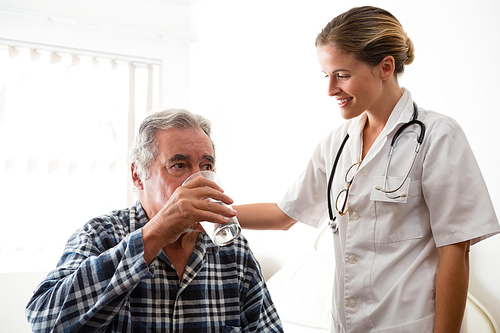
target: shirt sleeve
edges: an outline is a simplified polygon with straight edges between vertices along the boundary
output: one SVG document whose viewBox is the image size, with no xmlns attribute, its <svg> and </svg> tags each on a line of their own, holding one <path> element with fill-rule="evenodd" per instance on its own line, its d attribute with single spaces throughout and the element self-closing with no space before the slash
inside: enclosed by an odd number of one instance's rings
<svg viewBox="0 0 500 333">
<path fill-rule="evenodd" d="M 438 247 L 468 240 L 472 241 L 471 245 L 499 232 L 500 228 L 488 191 L 487 187 L 473 153 L 462 129 L 456 122 L 450 119 L 447 125 L 438 131 L 427 130 L 429 137 L 425 139 L 435 144 L 430 145 L 423 164 L 422 189 L 425 200 L 429 210 L 432 232 Z"/>
<path fill-rule="evenodd" d="M 241 321 L 245 332 L 283 332 L 282 324 L 263 278 L 259 270 L 257 269 L 246 284 L 242 285 L 244 289 L 248 288 L 246 291 L 241 310 Z"/>
<path fill-rule="evenodd" d="M 108 326 L 125 301 L 126 297 L 141 280 L 152 276 L 152 268 L 150 269 L 143 258 L 144 249 L 142 239 L 142 230 L 138 230 L 130 234 L 117 244 L 102 252 L 103 243 L 110 243 L 109 239 L 100 239 L 97 243 L 94 238 L 101 236 L 97 233 L 91 233 L 82 229 L 69 240 L 57 268 L 48 275 L 35 291 L 27 306 L 26 313 L 33 332 L 54 332 L 93 331 L 97 328 Z"/>
</svg>

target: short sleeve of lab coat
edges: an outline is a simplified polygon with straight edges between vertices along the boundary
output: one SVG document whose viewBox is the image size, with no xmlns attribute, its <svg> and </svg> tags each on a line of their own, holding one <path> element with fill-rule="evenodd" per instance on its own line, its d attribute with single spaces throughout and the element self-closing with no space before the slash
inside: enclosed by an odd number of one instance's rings
<svg viewBox="0 0 500 333">
<path fill-rule="evenodd" d="M 324 141 L 317 146 L 317 147 L 304 171 L 290 188 L 282 199 L 277 203 L 279 208 L 287 215 L 295 220 L 308 224 L 314 227 L 319 227 L 326 218 L 327 214 L 326 192 L 327 184 L 327 174 L 325 170 Z"/>
<path fill-rule="evenodd" d="M 425 140 L 430 140 L 423 165 L 422 184 L 422 189 L 426 204 L 429 210 L 431 226 L 435 242 L 438 247 L 468 240 L 473 244 L 500 231 L 500 227 L 484 180 L 476 160 L 463 130 L 456 122 L 450 119 L 446 125 L 438 130 L 430 127 L 427 131 L 428 135 Z"/>
</svg>

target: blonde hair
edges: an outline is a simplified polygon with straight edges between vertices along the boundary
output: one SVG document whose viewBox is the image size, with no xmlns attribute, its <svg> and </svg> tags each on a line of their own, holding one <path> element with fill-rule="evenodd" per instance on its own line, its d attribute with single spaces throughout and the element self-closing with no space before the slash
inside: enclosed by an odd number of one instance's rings
<svg viewBox="0 0 500 333">
<path fill-rule="evenodd" d="M 316 47 L 330 45 L 342 52 L 354 54 L 359 60 L 371 66 L 374 66 L 380 63 L 385 56 L 393 56 L 395 60 L 395 73 L 398 75 L 404 73 L 404 66 L 412 63 L 414 59 L 414 46 L 412 41 L 407 35 L 399 21 L 389 12 L 379 8 L 368 6 L 353 8 L 346 12 L 336 17 L 326 25 L 316 39 Z"/>
</svg>

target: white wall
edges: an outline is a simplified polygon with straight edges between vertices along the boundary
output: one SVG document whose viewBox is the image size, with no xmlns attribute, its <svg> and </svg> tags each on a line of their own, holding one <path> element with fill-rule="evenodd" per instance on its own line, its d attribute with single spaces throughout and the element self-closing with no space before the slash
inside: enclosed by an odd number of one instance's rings
<svg viewBox="0 0 500 333">
<path fill-rule="evenodd" d="M 226 185 L 226 190 L 237 203 L 277 201 L 301 171 L 317 143 L 333 128 L 342 122 L 335 102 L 326 96 L 326 82 L 317 63 L 314 45 L 315 36 L 330 19 L 353 6 L 370 4 L 388 9 L 400 20 L 416 47 L 416 60 L 406 70 L 400 84 L 409 88 L 418 105 L 454 117 L 463 126 L 486 178 L 496 210 L 500 212 L 500 179 L 498 175 L 500 134 L 496 127 L 500 119 L 497 99 L 500 86 L 498 79 L 500 75 L 500 44 L 497 36 L 500 31 L 500 2 L 495 0 L 480 0 L 444 1 L 426 0 L 409 2 L 400 0 L 356 1 L 315 0 L 311 1 L 277 0 L 237 1 L 233 0 L 198 0 L 193 6 L 196 42 L 193 47 L 190 84 L 190 110 L 207 115 L 213 122 L 218 158 L 218 170 Z M 470 291 L 500 319 L 500 235 L 473 246 L 471 251 L 472 267 Z M 309 227 L 298 225 L 288 232 L 244 232 L 259 255 L 274 253 L 282 263 L 304 249 L 298 245 L 304 238 L 310 243 L 315 234 Z"/>
<path fill-rule="evenodd" d="M 76 1 L 0 0 L 0 37 L 32 41 L 164 59 L 163 107 L 184 107 L 208 117 L 213 121 L 219 170 L 228 193 L 239 203 L 277 201 L 301 171 L 317 143 L 333 128 L 342 122 L 334 102 L 326 96 L 326 83 L 317 63 L 314 45 L 315 36 L 331 18 L 353 6 L 371 2 L 322 0 L 252 0 L 196 0 L 189 9 L 189 1 L 140 0 Z M 494 127 L 499 119 L 495 98 L 500 86 L 496 77 L 500 76 L 498 33 L 500 29 L 500 2 L 493 0 L 432 1 L 428 0 L 413 2 L 381 0 L 370 3 L 390 10 L 398 17 L 415 44 L 417 51 L 416 59 L 403 76 L 402 85 L 409 88 L 419 105 L 447 114 L 457 119 L 465 129 L 488 184 L 495 207 L 499 212 L 500 180 L 496 171 L 500 161 L 495 144 L 500 143 L 500 133 Z M 500 323 L 500 235 L 472 247 L 471 290 Z M 271 252 L 281 264 L 311 246 L 317 230 L 303 225 L 297 225 L 288 232 L 245 232 L 260 258 Z M 1 289 L 2 303 L 15 314 L 0 311 L 0 331 L 24 332 L 20 326 L 5 326 L 8 318 L 17 318 L 40 275 L 35 273 L 28 282 Z M 0 284 L 9 285 L 16 276 L 0 276 Z M 11 7 L 21 8 L 18 12 L 5 11 Z M 49 16 L 33 16 L 34 11 Z M 24 285 L 29 291 L 18 291 Z M 191 21 L 196 24 L 192 31 L 190 25 Z"/>
<path fill-rule="evenodd" d="M 189 0 L 164 1 L 156 0 L 108 0 L 104 2 L 97 0 L 80 1 L 74 0 L 53 0 L 49 1 L 27 0 L 0 0 L 0 38 L 24 41 L 115 54 L 156 59 L 163 61 L 162 74 L 165 79 L 162 85 L 163 105 L 183 105 L 188 103 L 188 70 L 189 50 L 193 38 L 191 29 Z"/>
</svg>

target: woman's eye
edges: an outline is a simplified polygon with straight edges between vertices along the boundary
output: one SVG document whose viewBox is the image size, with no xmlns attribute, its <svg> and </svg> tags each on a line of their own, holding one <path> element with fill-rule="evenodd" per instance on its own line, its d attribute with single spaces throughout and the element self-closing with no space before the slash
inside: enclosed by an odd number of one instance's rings
<svg viewBox="0 0 500 333">
<path fill-rule="evenodd" d="M 351 77 L 348 75 L 343 75 L 337 74 L 336 77 L 338 79 L 347 79 Z M 324 75 L 325 78 L 329 78 L 330 76 L 327 74 Z"/>
</svg>

